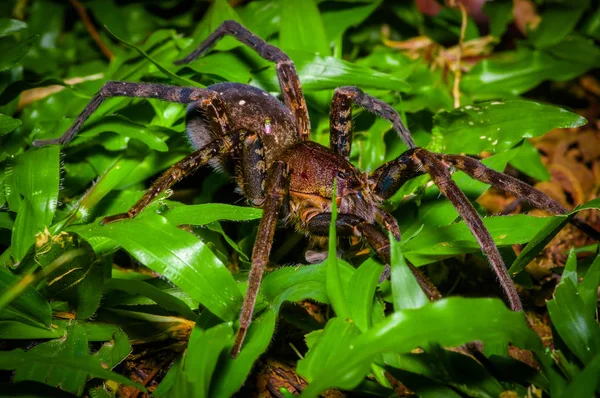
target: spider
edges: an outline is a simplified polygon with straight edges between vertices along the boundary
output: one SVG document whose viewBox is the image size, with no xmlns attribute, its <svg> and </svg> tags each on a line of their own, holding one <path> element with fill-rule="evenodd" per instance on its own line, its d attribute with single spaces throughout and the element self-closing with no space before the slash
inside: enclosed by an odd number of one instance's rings
<svg viewBox="0 0 600 398">
<path fill-rule="evenodd" d="M 310 140 L 310 125 L 306 103 L 294 64 L 284 52 L 260 38 L 235 21 L 225 21 L 195 50 L 176 64 L 189 63 L 207 52 L 215 43 L 226 35 L 232 36 L 255 51 L 265 59 L 275 63 L 281 91 L 282 102 L 259 88 L 239 83 L 219 83 L 205 88 L 172 86 L 159 84 L 109 81 L 105 84 L 76 119 L 73 125 L 58 139 L 36 140 L 32 145 L 65 144 L 71 141 L 91 114 L 109 97 L 153 98 L 187 105 L 186 130 L 195 151 L 162 174 L 136 204 L 126 213 L 109 216 L 103 219 L 103 224 L 136 217 L 160 193 L 206 164 L 232 171 L 239 189 L 252 205 L 262 208 L 263 212 L 252 253 L 252 264 L 248 279 L 249 286 L 242 305 L 238 330 L 231 352 L 233 357 L 238 356 L 250 324 L 264 269 L 269 257 L 277 221 L 281 218 L 307 235 L 326 237 L 329 230 L 334 183 L 337 179 L 336 204 L 339 210 L 336 227 L 339 237 L 361 237 L 387 265 L 390 261 L 389 241 L 386 230 L 396 239 L 401 239 L 396 219 L 382 208 L 383 202 L 390 197 L 408 180 L 427 172 L 440 190 L 453 204 L 468 226 L 499 279 L 512 310 L 522 310 L 520 299 L 493 240 L 473 206 L 452 180 L 450 169 L 459 169 L 476 179 L 521 197 L 535 207 L 563 215 L 567 210 L 548 196 L 515 178 L 488 168 L 476 159 L 464 156 L 439 154 L 417 147 L 399 115 L 391 106 L 354 87 L 341 87 L 335 90 L 330 111 L 330 149 Z M 371 173 L 363 173 L 349 162 L 352 139 L 352 105 L 359 106 L 389 121 L 409 149 L 397 158 L 381 166 Z M 436 287 L 415 267 L 410 267 L 431 301 L 442 297 Z M 590 234 L 598 235 L 591 227 L 574 218 L 573 223 Z"/>
</svg>

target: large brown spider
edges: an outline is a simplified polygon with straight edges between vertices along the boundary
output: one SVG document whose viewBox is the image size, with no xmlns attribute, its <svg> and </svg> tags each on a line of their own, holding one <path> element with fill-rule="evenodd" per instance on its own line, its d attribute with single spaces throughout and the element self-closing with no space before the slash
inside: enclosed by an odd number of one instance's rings
<svg viewBox="0 0 600 398">
<path fill-rule="evenodd" d="M 543 193 L 512 177 L 492 170 L 470 157 L 432 153 L 416 146 L 398 114 L 392 107 L 354 87 L 341 87 L 336 90 L 332 101 L 330 117 L 330 149 L 310 141 L 310 126 L 306 103 L 294 64 L 284 52 L 255 35 L 235 21 L 226 21 L 195 50 L 177 64 L 188 63 L 205 53 L 222 37 L 229 34 L 256 51 L 261 57 L 276 64 L 283 103 L 263 90 L 245 84 L 220 82 L 207 88 L 179 87 L 151 83 L 109 82 L 102 87 L 72 125 L 60 138 L 34 141 L 35 146 L 68 143 L 105 98 L 118 96 L 159 99 L 188 105 L 186 118 L 187 133 L 195 151 L 163 173 L 143 196 L 128 212 L 104 218 L 103 224 L 135 217 L 161 192 L 207 163 L 224 166 L 233 171 L 239 189 L 252 204 L 264 210 L 253 249 L 249 285 L 240 314 L 240 325 L 231 353 L 237 357 L 250 323 L 263 272 L 269 257 L 277 221 L 281 217 L 304 233 L 316 236 L 327 236 L 331 219 L 332 191 L 337 178 L 336 202 L 340 212 L 336 225 L 339 236 L 356 236 L 365 240 L 385 263 L 390 264 L 389 240 L 383 230 L 387 230 L 399 241 L 400 233 L 396 220 L 380 206 L 408 180 L 427 172 L 440 190 L 453 204 L 470 229 L 499 279 L 512 310 L 522 310 L 522 304 L 493 240 L 473 206 L 452 180 L 449 169 L 454 166 L 474 178 L 521 197 L 535 207 L 561 214 L 567 210 Z M 353 103 L 390 121 L 409 149 L 397 158 L 383 165 L 371 173 L 363 173 L 349 162 Z M 413 272 L 431 300 L 441 297 L 435 286 L 413 266 Z M 574 224 L 592 234 L 597 232 L 581 221 L 573 219 Z"/>
</svg>

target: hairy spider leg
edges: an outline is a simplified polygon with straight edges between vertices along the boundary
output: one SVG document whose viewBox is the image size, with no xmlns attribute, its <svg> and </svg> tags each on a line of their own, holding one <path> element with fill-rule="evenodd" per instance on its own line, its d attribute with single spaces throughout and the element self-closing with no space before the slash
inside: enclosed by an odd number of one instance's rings
<svg viewBox="0 0 600 398">
<path fill-rule="evenodd" d="M 491 185 L 496 188 L 514 195 L 524 200 L 534 207 L 551 212 L 555 214 L 564 214 L 568 212 L 561 204 L 540 191 L 514 177 L 496 171 L 487 167 L 478 160 L 466 156 L 454 155 L 435 154 L 439 159 L 450 164 L 463 171 L 473 178 Z M 580 218 L 575 217 L 570 220 L 571 223 L 596 241 L 600 240 L 600 233 Z"/>
<path fill-rule="evenodd" d="M 406 181 L 426 171 L 440 190 L 454 206 L 468 227 L 486 256 L 504 291 L 512 310 L 517 311 L 522 310 L 522 305 L 514 284 L 507 271 L 502 258 L 489 232 L 474 207 L 452 179 L 448 168 L 437 156 L 422 148 L 416 148 L 403 153 L 400 157 L 385 164 L 373 172 L 370 178 L 376 194 L 380 194 L 383 199 L 390 196 Z"/>
<path fill-rule="evenodd" d="M 266 60 L 276 63 L 276 68 L 282 96 L 284 104 L 291 110 L 295 117 L 297 125 L 299 137 L 303 140 L 310 140 L 310 121 L 307 107 L 298 75 L 294 64 L 287 54 L 280 49 L 268 43 L 237 22 L 232 20 L 228 20 L 223 22 L 210 36 L 188 55 L 184 58 L 175 62 L 176 65 L 186 64 L 203 55 L 222 38 L 226 35 L 232 36 L 242 43 L 251 48 L 260 56 Z"/>
<path fill-rule="evenodd" d="M 198 101 L 202 103 L 204 107 L 214 109 L 213 114 L 218 115 L 221 119 L 212 122 L 228 124 L 226 117 L 224 103 L 216 92 L 211 90 L 193 87 L 182 87 L 159 84 L 111 81 L 109 81 L 102 87 L 76 119 L 72 126 L 59 138 L 33 141 L 33 145 L 37 147 L 54 144 L 67 144 L 72 140 L 81 128 L 84 123 L 106 98 L 115 97 L 152 98 L 173 102 L 185 104 L 192 102 Z"/>
<path fill-rule="evenodd" d="M 342 87 L 336 89 L 333 97 L 330 112 L 330 147 L 333 152 L 348 159 L 350 154 L 352 139 L 352 105 L 353 103 L 376 115 L 381 117 L 391 122 L 394 128 L 409 149 L 416 147 L 410 132 L 404 125 L 399 114 L 388 104 L 365 93 L 359 88 L 350 86 Z"/>
<path fill-rule="evenodd" d="M 126 219 L 134 218 L 162 192 L 170 187 L 183 178 L 193 174 L 197 169 L 206 164 L 216 156 L 228 154 L 241 138 L 243 139 L 245 135 L 250 133 L 236 131 L 218 137 L 213 141 L 189 155 L 172 166 L 159 177 L 136 203 L 127 212 L 106 217 L 102 220 L 102 224 L 106 224 Z"/>
<path fill-rule="evenodd" d="M 245 337 L 252 320 L 252 316 L 257 296 L 260 286 L 265 267 L 268 261 L 273 242 L 274 233 L 279 215 L 281 209 L 288 190 L 289 176 L 289 172 L 287 164 L 281 161 L 275 161 L 269 169 L 266 184 L 266 189 L 265 202 L 263 206 L 263 215 L 259 225 L 257 235 L 252 254 L 252 263 L 248 280 L 248 288 L 244 299 L 240 316 L 240 325 L 231 352 L 231 356 L 235 358 L 239 354 Z"/>
<path fill-rule="evenodd" d="M 384 271 L 380 277 L 380 281 L 388 279 L 390 271 L 390 246 L 388 237 L 376 226 L 359 217 L 349 214 L 339 214 L 336 223 L 336 231 L 338 235 L 346 237 L 357 236 L 366 241 L 379 257 L 386 265 Z M 313 217 L 309 222 L 308 227 L 311 234 L 327 237 L 332 218 L 331 213 L 322 213 Z M 421 287 L 430 300 L 434 301 L 443 297 L 435 285 L 417 268 L 410 264 L 409 267 Z"/>
<path fill-rule="evenodd" d="M 265 187 L 267 176 L 267 164 L 265 158 L 265 152 L 262 140 L 259 134 L 254 133 L 246 137 L 242 144 L 242 161 L 237 163 L 236 175 L 241 176 L 244 194 L 255 206 L 261 206 L 265 196 Z"/>
</svg>

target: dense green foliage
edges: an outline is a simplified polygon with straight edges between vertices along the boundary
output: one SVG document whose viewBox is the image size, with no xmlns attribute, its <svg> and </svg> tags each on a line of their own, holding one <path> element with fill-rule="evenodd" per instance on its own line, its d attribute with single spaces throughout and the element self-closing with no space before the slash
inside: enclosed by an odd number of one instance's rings
<svg viewBox="0 0 600 398">
<path fill-rule="evenodd" d="M 449 298 L 429 304 L 406 266 L 406 259 L 419 267 L 470 253 L 477 259 L 479 247 L 454 209 L 424 177 L 409 182 L 388 203 L 400 225 L 404 240 L 392 247 L 392 281 L 376 284 L 383 266 L 373 258 L 351 264 L 335 257 L 335 249 L 321 265 L 279 268 L 265 276 L 253 322 L 240 356 L 235 360 L 226 355 L 233 341 L 260 210 L 236 205 L 228 177 L 208 170 L 188 184 L 186 204 L 161 196 L 136 219 L 100 226 L 100 218 L 127 210 L 142 194 L 154 177 L 191 151 L 184 135 L 184 107 L 177 104 L 124 98 L 107 99 L 68 148 L 31 148 L 33 139 L 57 137 L 67 129 L 95 92 L 108 80 L 143 81 L 203 87 L 222 80 L 248 83 L 278 93 L 274 67 L 228 37 L 211 53 L 188 65 L 174 66 L 172 62 L 188 53 L 225 19 L 236 19 L 260 36 L 283 48 L 296 63 L 309 105 L 313 140 L 328 145 L 329 104 L 334 87 L 353 84 L 393 105 L 402 114 L 420 146 L 446 153 L 491 154 L 483 163 L 502 171 L 508 164 L 535 180 L 550 178 L 535 149 L 527 140 L 553 129 L 585 125 L 585 118 L 559 107 L 524 99 L 522 95 L 542 82 L 570 80 L 600 65 L 600 11 L 589 1 L 538 1 L 541 23 L 514 46 L 485 58 L 462 77 L 460 107 L 453 110 L 453 74 L 381 44 L 381 24 L 389 24 L 392 39 L 404 40 L 422 34 L 448 46 L 457 45 L 461 12 L 447 8 L 433 18 L 419 13 L 412 1 L 354 0 L 258 0 L 233 8 L 224 0 L 204 3 L 168 1 L 115 3 L 103 0 L 83 1 L 114 57 L 109 63 L 67 1 L 35 0 L 28 2 L 7 1 L 0 5 L 0 270 L 0 339 L 10 340 L 0 352 L 0 370 L 15 372 L 11 382 L 2 377 L 4 391 L 41 396 L 59 396 L 60 390 L 97 397 L 114 396 L 116 383 L 140 386 L 118 373 L 133 345 L 177 340 L 194 321 L 188 344 L 154 392 L 154 396 L 229 397 L 241 388 L 259 357 L 274 346 L 288 345 L 287 327 L 276 333 L 276 324 L 287 303 L 309 299 L 332 306 L 326 326 L 287 314 L 285 320 L 303 334 L 296 371 L 309 383 L 302 396 L 315 396 L 329 388 L 367 392 L 379 397 L 394 394 L 386 374 L 394 377 L 422 397 L 498 396 L 505 390 L 559 397 L 585 397 L 600 392 L 600 328 L 596 319 L 600 257 L 577 262 L 572 252 L 548 311 L 553 323 L 555 350 L 545 350 L 539 337 L 527 325 L 524 314 L 509 311 L 499 298 Z M 573 215 L 542 218 L 525 215 L 485 217 L 485 223 L 500 248 L 530 242 L 518 257 L 510 250 L 502 251 L 511 272 L 524 287 L 533 285 L 523 268 Z M 352 162 L 369 171 L 406 150 L 388 123 L 357 112 Z M 494 1 L 484 7 L 497 45 L 512 21 L 511 2 Z M 18 109 L 19 98 L 25 90 L 59 84 L 61 90 Z M 277 234 L 276 258 L 289 258 L 299 238 L 290 233 Z M 488 187 L 457 172 L 454 179 L 473 201 Z M 443 349 L 474 341 L 482 341 L 485 355 L 476 359 Z M 532 351 L 540 367 L 532 368 L 507 356 L 508 344 Z M 480 38 L 478 26 L 469 18 L 465 40 Z M 600 209 L 600 199 L 578 208 Z M 13 15 L 25 2 L 23 21 Z M 40 343 L 27 350 L 30 339 Z M 445 277 L 430 275 L 438 283 Z"/>
</svg>

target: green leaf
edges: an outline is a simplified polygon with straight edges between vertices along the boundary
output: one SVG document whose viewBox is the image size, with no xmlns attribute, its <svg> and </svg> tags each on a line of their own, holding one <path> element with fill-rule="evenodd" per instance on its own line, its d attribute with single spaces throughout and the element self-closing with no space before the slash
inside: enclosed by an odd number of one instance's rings
<svg viewBox="0 0 600 398">
<path fill-rule="evenodd" d="M 589 364 L 600 349 L 600 328 L 594 318 L 594 314 L 585 311 L 585 307 L 572 278 L 564 277 L 561 281 L 555 291 L 554 295 L 554 299 L 547 302 L 547 307 L 553 324 L 561 338 L 571 351 L 585 364 Z"/>
<path fill-rule="evenodd" d="M 118 37 L 111 32 L 107 28 L 107 32 L 115 39 L 123 44 L 127 47 L 133 49 L 140 55 L 149 61 L 160 70 L 163 74 L 179 84 L 184 86 L 199 87 L 198 83 L 186 78 L 177 75 L 157 61 L 149 55 L 143 50 L 139 47 L 132 44 Z M 174 68 L 173 65 L 169 67 Z"/>
<path fill-rule="evenodd" d="M 141 295 L 149 298 L 165 309 L 178 313 L 183 317 L 191 321 L 195 321 L 197 316 L 186 304 L 177 298 L 143 281 L 130 280 L 108 279 L 104 285 L 105 291 L 115 290 L 119 290 L 130 293 L 130 294 Z"/>
<path fill-rule="evenodd" d="M 100 348 L 93 356 L 101 360 L 103 365 L 108 369 L 112 369 L 122 362 L 132 351 L 131 345 L 127 336 L 122 330 L 118 330 L 113 335 L 111 341 L 104 343 Z"/>
<path fill-rule="evenodd" d="M 348 295 L 348 305 L 351 318 L 358 329 L 363 332 L 370 328 L 372 323 L 372 316 L 375 291 L 380 277 L 384 269 L 384 267 L 372 258 L 366 261 L 358 268 L 349 282 L 347 290 L 353 293 Z"/>
<path fill-rule="evenodd" d="M 598 287 L 600 284 L 600 255 L 596 255 L 595 260 L 589 268 L 583 280 L 578 287 L 578 291 L 583 302 L 586 315 L 594 317 L 597 306 Z"/>
<path fill-rule="evenodd" d="M 314 345 L 312 345 L 306 356 L 297 363 L 297 372 L 307 380 L 310 386 L 313 381 L 322 378 L 323 372 L 329 373 L 338 362 L 335 354 L 349 350 L 356 339 L 360 332 L 353 322 L 336 317 L 328 321 L 323 331 Z M 350 374 L 345 377 L 358 378 L 365 374 L 370 364 L 365 362 L 355 369 L 350 370 Z"/>
<path fill-rule="evenodd" d="M 528 31 L 527 36 L 529 41 L 539 48 L 543 48 L 561 42 L 568 34 L 572 32 L 584 12 L 586 7 L 580 7 L 571 5 L 553 4 L 547 4 L 541 14 L 541 22 L 532 30 Z"/>
<path fill-rule="evenodd" d="M 121 115 L 108 115 L 96 120 L 91 123 L 86 123 L 85 127 L 77 137 L 77 139 L 70 145 L 77 145 L 78 141 L 92 137 L 104 132 L 113 132 L 125 137 L 134 138 L 144 143 L 151 149 L 162 152 L 166 152 L 168 148 L 164 141 L 165 137 L 164 128 L 148 125 L 143 125 L 132 121 Z"/>
<path fill-rule="evenodd" d="M 405 260 L 403 255 L 401 243 L 396 241 L 390 234 L 391 274 L 391 284 L 394 310 L 397 311 L 408 309 L 415 309 L 420 308 L 429 302 L 428 298 L 423 291 L 412 273 Z"/>
<path fill-rule="evenodd" d="M 64 367 L 60 362 L 53 364 L 53 359 L 56 358 L 62 359 L 67 358 L 71 358 L 75 360 L 84 360 L 88 358 L 89 352 L 87 336 L 84 329 L 77 324 L 67 327 L 66 339 L 57 339 L 42 343 L 36 346 L 30 350 L 24 355 L 26 358 L 32 354 L 45 357 L 47 362 L 42 365 L 36 361 L 24 361 L 20 364 L 15 366 L 15 371 L 14 382 L 29 380 L 36 381 L 50 385 L 78 395 L 82 394 L 85 384 L 87 376 L 86 371 L 82 368 L 75 370 Z"/>
<path fill-rule="evenodd" d="M 59 378 L 65 375 L 65 369 L 69 369 L 67 375 L 71 376 L 75 376 L 76 372 L 85 372 L 92 376 L 107 380 L 111 380 L 146 391 L 144 387 L 119 374 L 110 371 L 103 368 L 100 359 L 88 356 L 84 357 L 74 356 L 67 350 L 63 346 L 60 355 L 51 355 L 54 354 L 60 354 L 52 346 L 45 346 L 41 349 L 36 350 L 35 348 L 27 352 L 20 349 L 0 352 L 0 369 L 5 370 L 17 370 L 21 369 L 32 370 L 36 372 L 35 376 L 48 377 L 43 374 L 45 370 L 52 371 L 51 376 Z M 78 380 L 71 380 L 62 387 L 76 387 L 75 382 Z M 69 347 L 76 346 L 77 342 L 68 345 Z M 61 340 L 54 340 L 48 343 L 53 343 Z M 70 355 L 62 355 L 63 352 Z"/>
<path fill-rule="evenodd" d="M 27 24 L 25 22 L 15 19 L 4 18 L 0 18 L 0 37 L 8 36 L 21 31 L 27 28 Z"/>
<path fill-rule="evenodd" d="M 300 78 L 304 91 L 330 90 L 345 85 L 359 86 L 364 89 L 377 88 L 388 90 L 403 91 L 409 90 L 410 86 L 402 79 L 342 60 L 335 58 L 297 50 L 286 51 L 294 62 Z M 278 83 L 273 66 L 263 71 L 253 75 L 257 82 L 271 91 L 278 91 Z"/>
<path fill-rule="evenodd" d="M 292 49 L 299 50 L 326 55 L 330 55 L 329 43 L 321 15 L 313 0 L 296 1 L 294 0 L 281 0 L 280 29 L 280 46 L 285 50 Z"/>
<path fill-rule="evenodd" d="M 327 261 L 322 263 L 298 267 L 283 267 L 265 276 L 261 286 L 260 294 L 277 310 L 284 301 L 296 302 L 307 298 L 324 303 L 330 303 L 326 284 L 327 270 L 329 265 Z M 338 259 L 338 265 L 343 287 L 348 285 L 355 272 L 354 268 L 344 261 Z"/>
<path fill-rule="evenodd" d="M 490 35 L 494 36 L 499 39 L 503 36 L 510 22 L 514 19 L 513 14 L 513 5 L 508 2 L 486 2 L 483 7 L 483 12 L 489 17 Z"/>
<path fill-rule="evenodd" d="M 1 72 L 17 65 L 22 59 L 29 52 L 35 41 L 36 41 L 40 38 L 36 35 L 30 37 L 17 44 L 12 39 L 6 38 L 0 38 L 0 72 Z"/>
<path fill-rule="evenodd" d="M 337 247 L 336 224 L 338 211 L 336 201 L 332 201 L 331 210 L 331 219 L 329 233 L 327 268 L 327 274 L 326 283 L 329 300 L 337 316 L 343 319 L 350 318 L 351 315 L 348 307 L 348 303 L 345 290 L 342 283 L 341 275 L 337 257 Z M 334 183 L 332 197 L 335 198 L 337 189 L 337 179 Z"/>
<path fill-rule="evenodd" d="M 52 318 L 52 310 L 49 303 L 31 286 L 27 286 L 18 297 L 11 297 L 9 288 L 14 285 L 25 283 L 18 276 L 13 274 L 6 268 L 0 266 L 0 319 L 5 320 L 17 320 L 20 322 L 37 327 L 50 326 Z M 0 325 L 0 330 L 4 328 Z M 6 305 L 9 301 L 11 303 Z"/>
<path fill-rule="evenodd" d="M 550 179 L 550 174 L 542 162 L 540 154 L 536 147 L 531 144 L 528 139 L 522 141 L 518 155 L 510 161 L 511 165 L 521 172 L 539 181 L 546 181 Z"/>
<path fill-rule="evenodd" d="M 355 3 L 350 6 L 337 7 L 327 10 L 323 10 L 321 14 L 322 21 L 329 43 L 331 43 L 342 38 L 342 36 L 347 29 L 358 25 L 364 21 L 381 4 L 381 0 L 377 0 L 366 3 Z"/>
<path fill-rule="evenodd" d="M 13 168 L 6 174 L 12 174 L 16 181 L 16 189 L 23 198 L 15 222 L 12 237 L 12 253 L 17 261 L 21 260 L 29 247 L 34 241 L 35 234 L 42 231 L 51 224 L 56 208 L 59 184 L 59 147 L 47 147 L 21 154 L 15 160 Z"/>
<path fill-rule="evenodd" d="M 545 80 L 566 81 L 582 74 L 597 65 L 599 59 L 595 53 L 587 57 L 586 62 L 576 62 L 555 57 L 544 51 L 521 48 L 515 52 L 505 52 L 494 55 L 479 62 L 469 73 L 465 75 L 461 83 L 461 90 L 478 99 L 488 99 L 521 94 L 535 87 Z"/>
<path fill-rule="evenodd" d="M 224 204 L 202 204 L 198 205 L 193 205 L 176 207 L 165 213 L 165 216 L 170 223 L 174 225 L 205 225 L 219 220 L 244 221 L 259 219 L 262 215 L 262 209 Z"/>
<path fill-rule="evenodd" d="M 236 283 L 227 269 L 209 248 L 209 247 L 192 235 L 175 227 L 164 218 L 155 214 L 146 214 L 132 220 L 127 220 L 103 226 L 97 224 L 70 228 L 88 239 L 95 237 L 106 237 L 114 240 L 139 261 L 171 281 L 191 297 L 196 299 L 216 315 L 225 320 L 232 320 L 237 317 L 242 298 Z"/>
<path fill-rule="evenodd" d="M 511 341 L 515 346 L 533 350 L 541 354 L 543 347 L 537 335 L 528 327 L 523 314 L 510 311 L 501 301 L 494 299 L 447 298 L 424 306 L 418 309 L 413 309 L 396 312 L 361 335 L 350 341 L 345 340 L 345 345 L 328 351 L 330 359 L 327 367 L 316 374 L 301 396 L 313 396 L 329 388 L 353 389 L 358 385 L 369 369 L 368 365 L 377 354 L 388 352 L 406 353 L 417 347 L 422 347 L 434 342 L 447 347 L 457 346 L 475 340 L 481 341 L 485 344 L 494 344 Z"/>
<path fill-rule="evenodd" d="M 485 102 L 439 113 L 434 118 L 434 123 L 444 137 L 447 153 L 458 153 L 477 154 L 484 150 L 495 152 L 506 151 L 524 138 L 530 138 L 539 136 L 555 128 L 570 128 L 584 125 L 587 121 L 583 117 L 555 106 L 545 105 L 531 101 L 514 100 Z"/>
<path fill-rule="evenodd" d="M 214 372 L 217 367 L 217 363 L 223 350 L 230 345 L 234 333 L 232 323 L 223 323 L 207 330 L 203 330 L 198 327 L 194 328 L 190 337 L 187 349 L 179 365 L 177 376 L 177 381 L 172 392 L 173 396 L 180 397 L 190 396 L 199 397 L 210 397 L 209 392 L 211 384 L 211 378 Z"/>
<path fill-rule="evenodd" d="M 218 373 L 215 378 L 215 382 L 211 389 L 210 397 L 231 397 L 242 385 L 248 376 L 255 362 L 267 349 L 272 339 L 277 315 L 275 311 L 267 310 L 260 316 L 254 320 L 245 339 L 244 345 L 240 353 L 236 359 L 230 359 L 218 369 Z"/>
<path fill-rule="evenodd" d="M 202 19 L 195 28 L 191 36 L 194 37 L 194 40 L 181 55 L 186 56 L 197 47 L 226 20 L 234 20 L 241 23 L 242 21 L 237 13 L 229 4 L 226 0 L 216 0 L 211 5 Z M 225 51 L 241 45 L 241 43 L 233 38 L 229 37 L 224 37 L 215 47 L 216 50 Z"/>
<path fill-rule="evenodd" d="M 600 385 L 600 380 L 597 375 L 600 374 L 600 353 L 598 353 L 585 367 L 581 372 L 574 376 L 569 385 L 565 388 L 560 396 L 561 398 L 582 397 L 592 397 Z"/>
<path fill-rule="evenodd" d="M 8 340 L 13 339 L 46 339 L 59 338 L 63 337 L 65 333 L 65 329 L 52 326 L 50 327 L 34 326 L 24 323 L 21 321 L 6 321 L 0 320 L 0 339 L 4 339 Z"/>
<path fill-rule="evenodd" d="M 0 136 L 2 136 L 12 131 L 16 128 L 21 125 L 22 122 L 18 119 L 15 119 L 5 115 L 1 114 L 0 115 Z"/>
<path fill-rule="evenodd" d="M 531 239 L 525 248 L 521 252 L 510 267 L 508 273 L 514 276 L 520 272 L 531 262 L 569 221 L 578 211 L 589 209 L 600 209 L 600 199 L 595 199 L 583 205 L 578 207 L 565 215 L 555 216 L 550 219 Z"/>
<path fill-rule="evenodd" d="M 461 221 L 451 225 L 425 229 L 412 240 L 404 245 L 403 252 L 407 259 L 416 266 L 426 264 L 463 253 L 481 252 L 481 248 L 476 242 L 465 223 Z M 540 229 L 541 229 L 554 218 L 541 218 L 523 215 L 515 215 L 513 216 L 499 216 L 485 217 L 483 221 L 493 238 L 497 246 L 501 247 L 508 245 L 525 243 L 530 241 Z M 515 225 L 520 225 L 516 230 Z"/>
</svg>

